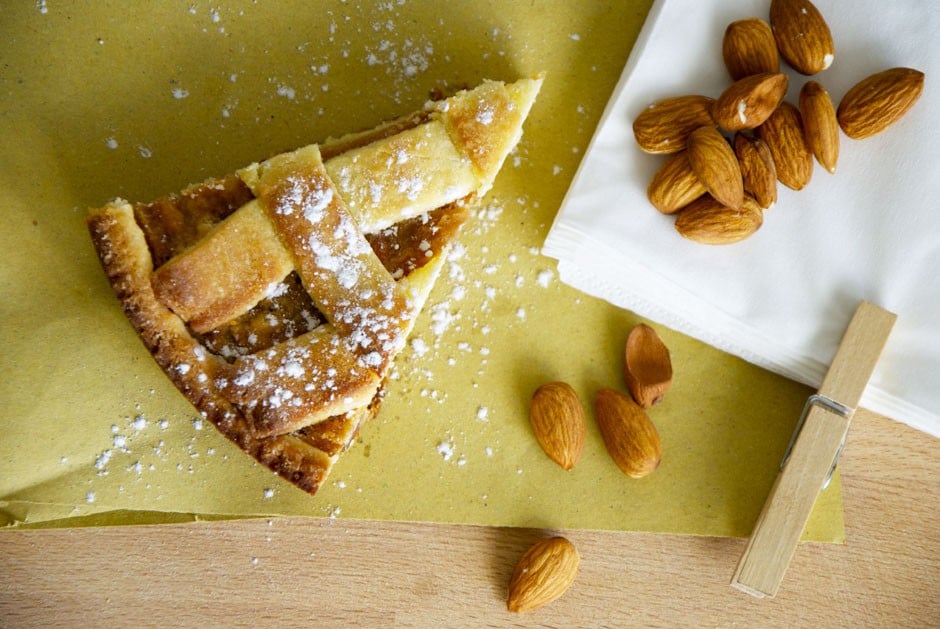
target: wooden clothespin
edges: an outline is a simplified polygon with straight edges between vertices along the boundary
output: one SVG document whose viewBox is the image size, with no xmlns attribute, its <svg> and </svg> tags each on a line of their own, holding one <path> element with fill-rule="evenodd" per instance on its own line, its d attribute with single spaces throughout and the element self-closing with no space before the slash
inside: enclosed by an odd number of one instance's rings
<svg viewBox="0 0 940 629">
<path fill-rule="evenodd" d="M 781 465 L 781 470 L 770 492 L 731 582 L 733 587 L 759 598 L 775 596 L 805 527 L 819 492 L 827 486 L 843 449 L 852 416 L 874 369 L 896 319 L 896 315 L 868 302 L 861 302 L 844 335 L 831 365 L 817 393 L 809 398 Z"/>
</svg>

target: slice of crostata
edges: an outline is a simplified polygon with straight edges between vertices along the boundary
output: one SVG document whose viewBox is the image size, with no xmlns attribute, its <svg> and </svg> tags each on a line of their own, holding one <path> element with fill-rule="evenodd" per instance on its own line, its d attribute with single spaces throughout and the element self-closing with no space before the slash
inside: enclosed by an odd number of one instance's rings
<svg viewBox="0 0 940 629">
<path fill-rule="evenodd" d="M 542 83 L 539 77 L 508 84 L 492 81 L 426 105 L 422 110 L 372 129 L 285 153 L 150 203 L 113 202 L 92 212 L 87 222 L 99 259 L 128 318 L 159 365 L 199 412 L 245 452 L 304 490 L 315 494 L 341 453 L 349 447 L 363 421 L 377 413 L 385 379 L 396 355 L 402 350 L 461 226 L 489 188 L 505 159 L 521 137 L 522 127 Z"/>
</svg>

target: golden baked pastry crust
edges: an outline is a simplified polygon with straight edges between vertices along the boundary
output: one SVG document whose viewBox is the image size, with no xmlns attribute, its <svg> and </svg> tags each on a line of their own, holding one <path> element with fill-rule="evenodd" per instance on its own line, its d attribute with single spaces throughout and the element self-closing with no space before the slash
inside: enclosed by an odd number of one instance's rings
<svg viewBox="0 0 940 629">
<path fill-rule="evenodd" d="M 490 81 L 379 128 L 289 152 L 153 202 L 133 204 L 118 200 L 92 212 L 87 223 L 100 261 L 127 316 L 155 360 L 198 411 L 246 453 L 307 492 L 316 493 L 340 454 L 352 443 L 362 423 L 378 412 L 385 376 L 405 342 L 460 228 L 521 135 L 521 127 L 539 89 L 541 79 L 527 79 L 510 85 Z"/>
</svg>

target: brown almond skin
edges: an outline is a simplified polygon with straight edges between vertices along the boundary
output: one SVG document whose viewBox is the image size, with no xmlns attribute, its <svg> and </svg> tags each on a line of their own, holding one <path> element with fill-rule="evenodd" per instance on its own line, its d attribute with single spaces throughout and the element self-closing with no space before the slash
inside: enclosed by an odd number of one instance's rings
<svg viewBox="0 0 940 629">
<path fill-rule="evenodd" d="M 778 49 L 771 28 L 767 22 L 756 17 L 734 21 L 729 24 L 724 34 L 722 45 L 722 54 L 725 65 L 732 79 L 737 80 L 750 75 L 766 73 L 778 73 L 780 68 Z"/>
<path fill-rule="evenodd" d="M 763 221 L 763 212 L 755 199 L 749 195 L 745 195 L 741 207 L 737 209 L 725 206 L 710 196 L 706 195 L 691 204 L 678 213 L 675 225 L 676 230 L 685 238 L 699 243 L 711 245 L 724 245 L 739 242 L 754 234 L 761 226 Z"/>
<path fill-rule="evenodd" d="M 834 59 L 835 50 L 832 36 L 828 24 L 816 6 L 808 0 L 772 0 L 769 15 L 770 25 L 780 54 L 789 65 L 798 72 L 805 75 L 814 75 L 828 68 Z"/>
<path fill-rule="evenodd" d="M 686 151 L 682 151 L 669 157 L 655 173 L 647 190 L 647 196 L 653 206 L 663 214 L 673 214 L 707 192 L 705 186 L 695 174 L 690 165 Z"/>
<path fill-rule="evenodd" d="M 689 95 L 663 99 L 649 106 L 638 115 L 633 124 L 634 135 L 638 145 L 644 152 L 656 154 L 666 154 L 675 153 L 685 149 L 689 134 L 699 127 L 714 124 L 711 115 L 712 98 L 698 95 Z"/>
<path fill-rule="evenodd" d="M 734 139 L 734 149 L 740 165 L 745 193 L 754 197 L 760 207 L 764 210 L 771 208 L 777 201 L 777 178 L 776 169 L 768 145 L 758 138 L 741 133 L 736 133 Z"/>
<path fill-rule="evenodd" d="M 730 131 L 753 129 L 765 121 L 773 112 L 785 96 L 788 86 L 788 76 L 782 73 L 764 73 L 745 77 L 734 82 L 715 101 L 712 108 L 712 117 L 721 128 Z"/>
<path fill-rule="evenodd" d="M 577 574 L 581 557 L 573 543 L 563 537 L 552 537 L 535 543 L 520 559 L 515 567 L 508 586 L 507 609 L 512 612 L 528 612 L 544 606 L 562 596 L 572 585 Z"/>
<path fill-rule="evenodd" d="M 808 146 L 819 164 L 830 173 L 835 173 L 839 152 L 839 125 L 837 119 L 836 112 L 829 94 L 821 84 L 815 81 L 808 81 L 802 87 L 799 96 L 799 108 L 803 122 L 805 138 Z"/>
<path fill-rule="evenodd" d="M 848 90 L 840 102 L 837 112 L 837 118 L 842 131 L 851 139 L 863 139 L 882 132 L 895 123 L 909 111 L 918 100 L 923 90 L 925 76 L 923 72 L 910 68 L 899 67 L 885 70 L 874 74 L 864 79 Z"/>
<path fill-rule="evenodd" d="M 613 460 L 624 474 L 633 478 L 642 478 L 653 472 L 660 464 L 662 452 L 661 441 L 655 427 L 642 408 L 629 396 L 612 389 L 604 388 L 597 392 L 595 400 L 595 411 L 598 425 L 606 447 Z"/>
<path fill-rule="evenodd" d="M 723 204 L 735 208 L 740 207 L 743 200 L 743 182 L 738 162 L 733 150 L 728 142 L 714 126 L 699 127 L 690 134 L 687 146 L 689 161 L 694 173 L 704 185 L 709 194 Z"/>
<path fill-rule="evenodd" d="M 536 437 L 546 454 L 565 470 L 570 470 L 578 463 L 583 451 L 586 433 L 586 417 L 579 397 L 574 389 L 566 383 L 558 381 L 545 384 L 539 387 L 533 395 L 530 405 L 530 420 Z"/>
<path fill-rule="evenodd" d="M 775 111 L 756 131 L 757 136 L 767 144 L 773 158 L 779 182 L 794 190 L 800 190 L 808 184 L 812 177 L 814 157 L 805 139 L 801 115 L 797 107 L 784 100 Z"/>
<path fill-rule="evenodd" d="M 669 350 L 656 331 L 647 324 L 638 324 L 630 332 L 625 346 L 624 381 L 633 398 L 642 408 L 649 408 L 661 402 L 672 383 L 673 371 Z"/>
</svg>

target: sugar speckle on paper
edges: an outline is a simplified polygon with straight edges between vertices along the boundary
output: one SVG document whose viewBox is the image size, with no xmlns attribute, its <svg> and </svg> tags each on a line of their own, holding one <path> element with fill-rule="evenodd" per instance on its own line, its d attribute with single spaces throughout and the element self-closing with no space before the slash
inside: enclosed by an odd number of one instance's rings
<svg viewBox="0 0 940 629">
<path fill-rule="evenodd" d="M 536 280 L 539 285 L 544 288 L 548 287 L 554 277 L 553 271 L 549 269 L 538 271 Z"/>
<path fill-rule="evenodd" d="M 445 440 L 439 441 L 436 447 L 437 452 L 442 457 L 444 461 L 450 461 L 454 454 L 455 448 L 454 442 L 451 438 L 450 440 Z"/>
<path fill-rule="evenodd" d="M 202 420 L 191 422 L 192 435 L 189 441 L 175 442 L 171 449 L 155 430 L 166 431 L 172 424 L 165 416 L 153 421 L 148 419 L 145 413 L 138 410 L 111 424 L 106 445 L 95 454 L 90 465 L 96 477 L 109 477 L 111 484 L 106 495 L 111 496 L 111 491 L 116 490 L 118 494 L 148 495 L 150 499 L 158 501 L 163 498 L 159 485 L 152 482 L 154 472 L 174 469 L 192 475 L 196 470 L 195 461 L 211 458 L 215 453 L 215 448 L 207 445 L 197 437 L 195 425 Z M 102 492 L 93 488 L 88 490 L 86 496 L 93 499 Z M 59 460 L 63 464 L 69 461 L 69 457 L 63 456 Z M 134 407 L 140 409 L 139 403 Z"/>
<path fill-rule="evenodd" d="M 277 95 L 288 99 L 289 100 L 294 100 L 296 97 L 296 93 L 295 89 L 287 85 L 283 84 L 279 84 L 276 89 Z"/>
</svg>

